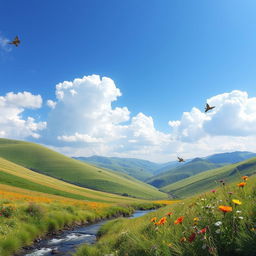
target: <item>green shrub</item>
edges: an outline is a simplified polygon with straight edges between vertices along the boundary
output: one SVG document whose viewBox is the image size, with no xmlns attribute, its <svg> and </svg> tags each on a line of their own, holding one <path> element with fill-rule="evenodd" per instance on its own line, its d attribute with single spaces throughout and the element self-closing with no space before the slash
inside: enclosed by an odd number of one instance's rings
<svg viewBox="0 0 256 256">
<path fill-rule="evenodd" d="M 26 209 L 25 210 L 26 213 L 33 217 L 42 218 L 44 216 L 45 212 L 43 208 L 41 208 L 43 207 L 34 203 L 30 203 Z"/>
</svg>

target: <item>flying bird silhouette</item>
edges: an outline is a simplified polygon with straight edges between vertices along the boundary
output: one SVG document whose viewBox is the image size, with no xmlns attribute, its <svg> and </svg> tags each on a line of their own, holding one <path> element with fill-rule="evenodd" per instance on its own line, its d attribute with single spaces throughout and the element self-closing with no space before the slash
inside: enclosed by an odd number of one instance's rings
<svg viewBox="0 0 256 256">
<path fill-rule="evenodd" d="M 182 158 L 180 157 L 176 157 L 178 158 L 178 162 L 184 162 L 186 161 Z"/>
<path fill-rule="evenodd" d="M 16 46 L 17 48 L 20 43 L 20 41 L 17 35 L 14 40 L 11 42 L 8 43 L 11 44 L 12 44 Z"/>
<path fill-rule="evenodd" d="M 209 111 L 210 110 L 214 109 L 216 107 L 214 106 L 210 106 L 207 102 L 205 108 L 205 113 Z"/>
</svg>

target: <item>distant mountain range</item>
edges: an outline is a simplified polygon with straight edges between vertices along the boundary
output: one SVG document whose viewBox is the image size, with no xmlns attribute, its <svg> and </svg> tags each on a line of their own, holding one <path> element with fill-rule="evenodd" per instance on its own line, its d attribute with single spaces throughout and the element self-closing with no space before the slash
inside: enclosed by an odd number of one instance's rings
<svg viewBox="0 0 256 256">
<path fill-rule="evenodd" d="M 242 161 L 256 156 L 256 153 L 249 152 L 245 151 L 237 151 L 233 152 L 223 153 L 211 155 L 207 157 L 201 158 L 195 158 L 191 160 L 188 160 L 184 163 L 180 163 L 177 161 L 173 161 L 161 164 L 139 159 L 133 158 L 105 157 L 101 156 L 81 157 L 73 157 L 76 159 L 88 163 L 92 164 L 98 167 L 105 168 L 118 172 L 124 173 L 129 175 L 135 178 L 146 182 L 156 187 L 160 188 L 195 175 L 202 172 Z"/>
<path fill-rule="evenodd" d="M 230 164 L 239 162 L 256 156 L 256 153 L 254 153 L 246 151 L 237 151 L 229 153 L 224 153 L 216 154 L 203 158 L 212 163 L 221 164 Z"/>
</svg>

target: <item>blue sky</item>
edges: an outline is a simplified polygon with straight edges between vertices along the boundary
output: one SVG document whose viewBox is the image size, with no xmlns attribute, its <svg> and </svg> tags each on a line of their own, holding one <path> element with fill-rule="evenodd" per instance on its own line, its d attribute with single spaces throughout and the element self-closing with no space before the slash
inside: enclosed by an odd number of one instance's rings
<svg viewBox="0 0 256 256">
<path fill-rule="evenodd" d="M 206 100 L 214 96 L 237 90 L 248 93 L 249 97 L 255 97 L 256 41 L 256 30 L 255 1 L 239 1 L 233 0 L 221 1 L 199 0 L 191 1 L 187 0 L 179 1 L 170 0 L 150 1 L 139 0 L 120 1 L 116 0 L 66 1 L 61 0 L 49 1 L 12 1 L 2 0 L 0 14 L 0 38 L 10 40 L 18 34 L 22 42 L 18 48 L 11 48 L 6 45 L 0 49 L 0 96 L 10 92 L 16 93 L 26 91 L 34 95 L 41 95 L 43 101 L 40 107 L 33 110 L 29 107 L 19 115 L 24 119 L 31 115 L 38 122 L 47 121 L 50 110 L 45 103 L 49 98 L 55 101 L 55 84 L 94 74 L 111 78 L 123 94 L 115 101 L 111 101 L 112 107 L 128 107 L 130 114 L 130 119 L 140 113 L 153 118 L 155 129 L 165 133 L 170 133 L 169 121 L 182 119 L 183 112 L 190 112 L 194 106 L 202 111 Z M 66 132 L 59 136 L 68 136 Z M 17 137 L 10 133 L 9 137 Z"/>
</svg>

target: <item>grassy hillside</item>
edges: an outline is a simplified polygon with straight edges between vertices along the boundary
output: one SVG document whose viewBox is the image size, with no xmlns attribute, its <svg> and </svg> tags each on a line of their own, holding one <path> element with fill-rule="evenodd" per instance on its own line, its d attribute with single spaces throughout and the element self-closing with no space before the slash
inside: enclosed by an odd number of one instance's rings
<svg viewBox="0 0 256 256">
<path fill-rule="evenodd" d="M 100 238 L 96 244 L 92 246 L 82 246 L 75 256 L 94 256 L 109 255 L 124 256 L 128 255 L 139 256 L 147 256 L 156 255 L 167 256 L 171 255 L 190 256 L 205 256 L 210 255 L 219 256 L 223 255 L 246 256 L 254 256 L 256 249 L 256 231 L 255 224 L 256 202 L 255 184 L 256 178 L 247 180 L 247 184 L 244 188 L 240 188 L 235 184 L 222 186 L 224 185 L 220 184 L 215 193 L 210 192 L 191 198 L 187 199 L 161 209 L 137 219 L 120 219 L 111 221 L 102 227 L 100 231 Z"/>
<path fill-rule="evenodd" d="M 218 181 L 223 179 L 227 182 L 233 181 L 239 179 L 240 175 L 245 175 L 249 176 L 256 173 L 256 157 L 248 160 L 234 164 L 211 170 L 206 171 L 204 172 L 185 179 L 169 185 L 163 187 L 160 189 L 164 191 L 175 197 L 185 197 L 211 189 L 215 187 L 218 183 Z"/>
<path fill-rule="evenodd" d="M 60 196 L 73 199 L 91 201 L 112 203 L 127 202 L 135 202 L 140 200 L 127 197 L 124 197 L 117 195 L 99 191 L 95 191 L 90 189 L 84 188 L 50 177 L 30 170 L 9 161 L 2 158 L 0 158 L 0 187 L 8 191 L 14 191 L 20 192 L 20 189 L 26 190 L 33 191 L 33 193 L 37 192 L 40 194 L 48 194 L 56 196 Z"/>
<path fill-rule="evenodd" d="M 162 164 L 159 164 L 144 160 L 132 158 L 107 157 L 99 156 L 93 156 L 89 157 L 75 157 L 73 158 L 87 163 L 89 163 L 99 167 L 105 168 L 119 172 L 127 174 L 135 178 L 143 181 L 144 180 L 152 176 L 156 170 L 162 167 Z"/>
<path fill-rule="evenodd" d="M 4 139 L 0 139 L 0 157 L 4 158 L 17 164 L 30 169 L 34 171 L 60 179 L 80 186 L 96 190 L 119 194 L 127 194 L 135 197 L 148 199 L 165 198 L 168 196 L 164 193 L 160 192 L 155 188 L 137 180 L 124 174 L 119 174 L 96 167 L 65 156 L 47 148 L 37 144 L 20 141 Z"/>
<path fill-rule="evenodd" d="M 189 177 L 201 172 L 219 167 L 219 166 L 220 165 L 211 163 L 203 159 L 199 158 L 196 158 L 191 161 L 180 166 L 172 169 L 167 172 L 162 173 L 158 175 L 148 179 L 147 182 L 148 183 L 154 186 L 158 187 L 162 187 L 167 185 L 178 181 Z"/>
</svg>

